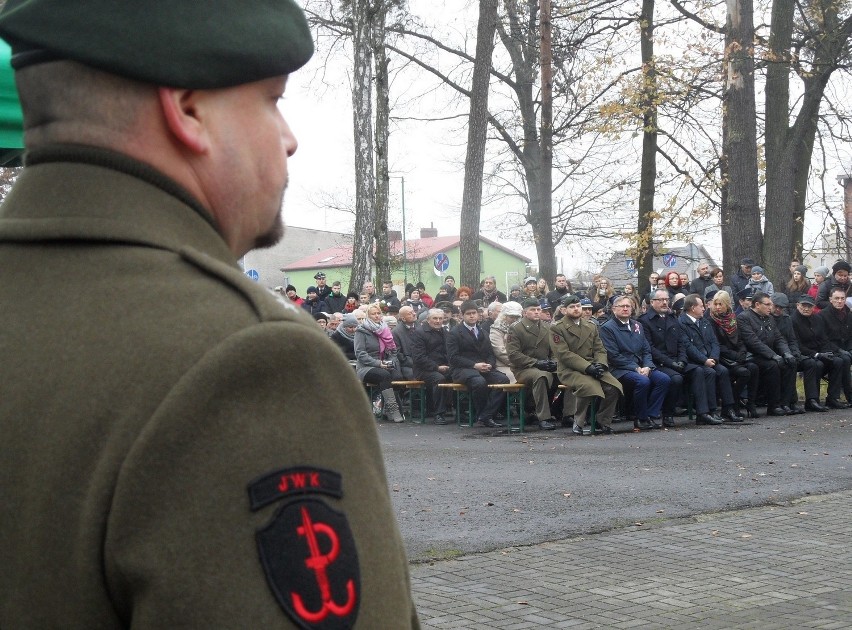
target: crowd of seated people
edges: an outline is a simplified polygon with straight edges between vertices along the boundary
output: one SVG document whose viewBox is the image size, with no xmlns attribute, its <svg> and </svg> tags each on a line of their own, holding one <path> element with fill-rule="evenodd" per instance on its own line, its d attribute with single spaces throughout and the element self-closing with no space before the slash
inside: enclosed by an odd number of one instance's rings
<svg viewBox="0 0 852 630">
<path fill-rule="evenodd" d="M 596 275 L 591 286 L 574 288 L 563 274 L 556 275 L 552 290 L 544 278 L 529 277 L 503 294 L 493 276 L 486 276 L 475 291 L 447 276 L 433 299 L 421 283 L 409 284 L 400 296 L 390 282 L 382 282 L 380 292 L 372 282 L 344 295 L 340 281 L 328 285 L 322 271 L 301 298 L 295 286 L 275 287 L 281 299 L 308 311 L 350 361 L 364 383 L 372 386 L 385 417 L 397 423 L 405 419 L 395 381 L 423 381 L 427 419 L 444 425 L 454 402 L 443 384 L 459 383 L 468 389 L 477 426 L 500 428 L 506 394 L 488 385 L 519 383 L 527 385 L 528 421 L 547 431 L 562 426 L 579 435 L 591 435 L 589 413 L 597 413 L 597 433 L 608 433 L 619 414 L 640 431 L 674 427 L 686 407 L 698 425 L 730 424 L 761 417 L 760 406 L 771 417 L 852 407 L 852 266 L 844 260 L 815 269 L 811 281 L 806 267 L 793 260 L 788 281 L 772 283 L 753 259 L 744 258 L 733 276 L 702 262 L 693 281 L 678 272 L 652 273 L 641 286 L 629 282 L 618 290 L 608 278 Z M 797 378 L 801 378 L 804 396 L 797 394 Z M 826 395 L 819 393 L 825 380 Z"/>
</svg>

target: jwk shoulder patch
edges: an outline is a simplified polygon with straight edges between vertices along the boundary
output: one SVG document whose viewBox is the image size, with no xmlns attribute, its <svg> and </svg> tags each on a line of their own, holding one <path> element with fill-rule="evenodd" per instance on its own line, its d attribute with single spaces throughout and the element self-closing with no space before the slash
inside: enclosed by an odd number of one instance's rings
<svg viewBox="0 0 852 630">
<path fill-rule="evenodd" d="M 354 538 L 345 515 L 332 509 L 319 499 L 307 498 L 293 501 L 282 506 L 268 525 L 257 532 L 256 537 L 261 562 L 269 585 L 281 607 L 298 626 L 307 630 L 340 630 L 352 628 L 357 618 L 361 595 L 359 566 Z"/>
<path fill-rule="evenodd" d="M 270 522 L 256 532 L 256 541 L 260 560 L 270 589 L 284 611 L 297 626 L 306 630 L 341 630 L 353 627 L 357 618 L 361 596 L 360 569 L 355 541 L 345 514 L 332 509 L 319 495 L 342 497 L 341 476 L 336 472 L 314 468 L 300 467 L 274 471 L 252 481 L 248 488 L 252 512 L 279 500 L 286 501 L 276 512 Z"/>
</svg>

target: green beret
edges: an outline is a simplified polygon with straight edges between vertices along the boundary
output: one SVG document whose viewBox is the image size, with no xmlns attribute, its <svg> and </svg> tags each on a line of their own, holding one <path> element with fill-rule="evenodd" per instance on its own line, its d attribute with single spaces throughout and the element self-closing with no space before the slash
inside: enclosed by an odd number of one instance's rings
<svg viewBox="0 0 852 630">
<path fill-rule="evenodd" d="M 568 306 L 573 304 L 580 303 L 580 298 L 573 294 L 568 294 L 561 299 L 561 306 Z"/>
<path fill-rule="evenodd" d="M 71 60 L 117 75 L 157 85 L 191 89 L 225 88 L 291 73 L 305 64 L 313 54 L 313 41 L 304 13 L 294 0 L 212 0 L 202 3 L 179 0 L 153 2 L 142 0 L 92 0 L 82 3 L 65 0 L 9 0 L 0 14 L 0 34 L 13 48 L 12 64 L 16 69 L 44 61 Z"/>
<path fill-rule="evenodd" d="M 536 307 L 540 306 L 539 300 L 535 298 L 526 298 L 522 303 L 522 307 L 525 309 L 531 307 Z"/>
</svg>

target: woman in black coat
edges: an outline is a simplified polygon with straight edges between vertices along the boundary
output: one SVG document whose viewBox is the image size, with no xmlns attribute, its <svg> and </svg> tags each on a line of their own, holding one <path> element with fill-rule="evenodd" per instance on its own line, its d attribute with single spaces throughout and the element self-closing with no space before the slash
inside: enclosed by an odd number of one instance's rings
<svg viewBox="0 0 852 630">
<path fill-rule="evenodd" d="M 705 315 L 711 323 L 720 347 L 720 361 L 728 370 L 731 378 L 734 396 L 738 412 L 743 396 L 743 392 L 748 385 L 748 398 L 744 400 L 746 413 L 752 418 L 758 417 L 755 403 L 759 385 L 759 370 L 756 364 L 748 360 L 749 356 L 739 336 L 736 316 L 733 311 L 731 296 L 725 291 L 718 291 L 708 303 Z"/>
</svg>

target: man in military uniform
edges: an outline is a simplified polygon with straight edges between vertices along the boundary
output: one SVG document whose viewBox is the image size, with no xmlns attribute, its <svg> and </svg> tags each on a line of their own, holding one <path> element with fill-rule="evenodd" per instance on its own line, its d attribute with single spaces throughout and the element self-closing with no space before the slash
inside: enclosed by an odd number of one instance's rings
<svg viewBox="0 0 852 630">
<path fill-rule="evenodd" d="M 549 339 L 549 327 L 542 324 L 540 320 L 541 309 L 538 300 L 529 298 L 523 301 L 523 317 L 510 328 L 506 341 L 506 349 L 510 366 L 517 381 L 526 384 L 532 392 L 537 417 L 541 430 L 552 430 L 556 428 L 550 404 L 555 389 L 559 383 L 555 376 L 557 365 L 551 358 Z"/>
<path fill-rule="evenodd" d="M 236 261 L 252 248 L 275 243 L 282 235 L 281 203 L 287 179 L 287 162 L 298 146 L 278 107 L 288 75 L 306 63 L 314 50 L 305 16 L 293 0 L 217 3 L 215 9 L 179 2 L 106 1 L 9 0 L 0 14 L 0 35 L 11 44 L 26 133 L 26 165 L 0 211 L 3 320 L 0 336 L 4 392 L 0 431 L 0 628 L 400 628 L 417 626 L 403 544 L 395 522 L 374 423 L 365 392 L 346 361 L 304 310 L 245 278 Z M 303 414 L 315 391 L 334 391 L 336 395 Z"/>
<path fill-rule="evenodd" d="M 597 326 L 583 318 L 580 300 L 576 295 L 567 295 L 562 302 L 566 309 L 566 316 L 550 327 L 550 344 L 552 355 L 557 362 L 557 376 L 560 382 L 568 386 L 577 399 L 573 432 L 580 435 L 591 435 L 591 429 L 585 425 L 591 403 L 597 399 L 598 405 L 596 421 L 600 432 L 611 433 L 610 423 L 622 391 L 621 383 L 609 373 L 606 350 L 600 340 Z"/>
<path fill-rule="evenodd" d="M 326 301 L 326 298 L 331 295 L 332 289 L 327 284 L 326 274 L 320 271 L 315 274 L 314 278 L 316 281 L 317 294 L 320 301 Z"/>
</svg>

